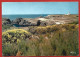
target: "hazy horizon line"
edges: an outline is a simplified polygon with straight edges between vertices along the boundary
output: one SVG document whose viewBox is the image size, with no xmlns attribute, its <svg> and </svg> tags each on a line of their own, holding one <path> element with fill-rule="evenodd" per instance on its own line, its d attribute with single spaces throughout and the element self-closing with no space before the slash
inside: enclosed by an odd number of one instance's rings
<svg viewBox="0 0 80 57">
<path fill-rule="evenodd" d="M 2 14 L 2 15 L 37 15 L 37 14 Z M 56 14 L 50 14 L 50 15 L 56 15 Z M 39 13 L 38 15 L 40 15 Z M 64 16 L 65 14 L 63 14 Z M 58 15 L 58 14 L 57 15 Z M 59 14 L 60 15 L 60 14 Z M 62 15 L 62 14 L 61 14 Z M 78 14 L 77 14 L 78 15 Z"/>
</svg>

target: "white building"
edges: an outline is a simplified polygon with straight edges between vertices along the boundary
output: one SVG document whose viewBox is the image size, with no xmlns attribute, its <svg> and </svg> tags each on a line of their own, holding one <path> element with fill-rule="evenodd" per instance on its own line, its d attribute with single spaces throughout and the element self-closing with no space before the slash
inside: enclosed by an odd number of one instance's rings
<svg viewBox="0 0 80 57">
<path fill-rule="evenodd" d="M 69 13 L 64 15 L 70 15 L 70 12 L 67 12 Z"/>
</svg>

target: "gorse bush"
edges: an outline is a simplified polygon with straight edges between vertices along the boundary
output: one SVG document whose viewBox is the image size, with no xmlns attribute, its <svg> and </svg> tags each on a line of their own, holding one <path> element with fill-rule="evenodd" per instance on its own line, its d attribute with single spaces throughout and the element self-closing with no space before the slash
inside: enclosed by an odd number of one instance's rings
<svg viewBox="0 0 80 57">
<path fill-rule="evenodd" d="M 40 26 L 41 27 L 36 27 L 34 31 L 36 31 L 34 32 L 38 34 L 34 34 L 32 35 L 27 31 L 20 29 L 9 30 L 5 32 L 2 33 L 3 39 L 2 37 L 3 44 L 3 48 L 2 46 L 3 51 L 3 55 L 6 56 L 78 56 L 79 52 L 79 48 L 78 44 L 79 46 L 78 37 L 78 25 L 72 24 L 64 24 L 60 25 L 55 25 L 42 27 Z M 17 41 L 13 43 L 12 40 L 14 40 L 14 36 L 17 40 Z M 12 46 L 13 44 L 13 48 Z"/>
<path fill-rule="evenodd" d="M 12 29 L 14 30 L 9 30 L 5 32 L 2 33 L 2 36 L 3 42 L 11 42 L 9 43 L 14 42 L 12 43 L 16 42 L 20 42 L 21 40 L 19 39 L 24 39 L 29 38 L 31 34 L 29 32 L 22 29 Z"/>
<path fill-rule="evenodd" d="M 72 31 L 70 30 L 74 30 L 78 29 L 78 25 L 72 24 L 64 24 L 63 23 L 62 28 L 66 28 L 64 29 L 68 30 Z"/>
<path fill-rule="evenodd" d="M 32 27 L 33 31 L 34 29 L 34 31 L 30 33 L 37 34 L 44 34 L 49 33 L 56 32 L 60 30 L 74 30 L 78 28 L 78 25 L 72 24 L 63 24 L 61 25 L 55 25 L 47 26 L 43 27 L 45 26 L 40 26 L 36 28 L 33 29 Z"/>
<path fill-rule="evenodd" d="M 31 30 L 30 32 L 34 34 L 44 34 L 54 32 L 59 30 L 60 28 L 58 26 L 55 25 L 51 26 L 47 26 L 43 27 L 45 26 L 40 26 L 33 29 L 32 27 L 33 31 Z"/>
</svg>

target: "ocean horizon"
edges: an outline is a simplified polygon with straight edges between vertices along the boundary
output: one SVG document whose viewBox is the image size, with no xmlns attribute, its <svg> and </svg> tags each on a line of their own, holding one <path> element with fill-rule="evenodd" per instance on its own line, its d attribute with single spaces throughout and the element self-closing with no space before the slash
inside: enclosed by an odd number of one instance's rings
<svg viewBox="0 0 80 57">
<path fill-rule="evenodd" d="M 2 18 L 10 18 L 8 19 L 13 20 L 17 18 L 34 18 L 32 19 L 37 18 L 41 16 L 44 17 L 50 15 L 65 15 L 63 14 L 16 14 L 12 15 L 2 15 Z"/>
<path fill-rule="evenodd" d="M 44 17 L 52 14 L 26 14 L 22 15 L 24 14 L 20 15 L 15 15 L 17 14 L 13 15 L 2 15 L 2 18 L 10 18 L 8 19 L 13 20 L 17 18 L 34 18 L 32 19 L 37 18 L 41 16 Z"/>
</svg>

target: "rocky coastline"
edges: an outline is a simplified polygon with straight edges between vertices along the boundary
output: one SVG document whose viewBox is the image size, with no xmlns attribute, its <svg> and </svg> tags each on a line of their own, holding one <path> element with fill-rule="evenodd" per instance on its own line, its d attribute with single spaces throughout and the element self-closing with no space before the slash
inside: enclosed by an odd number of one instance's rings
<svg viewBox="0 0 80 57">
<path fill-rule="evenodd" d="M 29 55 L 36 56 L 56 56 L 54 55 L 63 56 L 68 56 L 68 55 L 72 56 L 76 55 L 76 57 L 79 53 L 78 52 L 79 49 L 78 48 L 79 43 L 78 42 L 78 38 L 79 26 L 76 24 L 80 24 L 78 22 L 78 15 L 49 15 L 45 17 L 34 18 L 36 19 L 26 18 L 17 18 L 11 21 L 9 18 L 3 18 L 2 21 L 2 42 L 3 46 L 2 44 L 3 54 L 5 56 L 31 56 Z M 76 52 L 73 54 L 70 52 L 72 51 Z"/>
<path fill-rule="evenodd" d="M 32 26 L 44 26 L 51 25 L 60 24 L 64 24 L 73 22 L 77 21 L 78 17 L 78 15 L 49 15 L 45 17 L 39 17 L 34 19 L 28 18 L 17 18 L 11 21 L 9 18 L 2 18 L 2 25 L 7 25 L 11 24 L 15 26 L 21 27 Z"/>
</svg>

